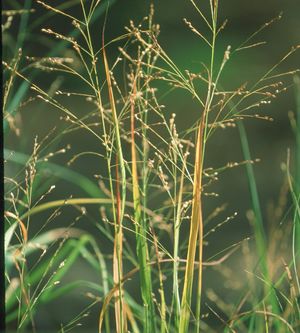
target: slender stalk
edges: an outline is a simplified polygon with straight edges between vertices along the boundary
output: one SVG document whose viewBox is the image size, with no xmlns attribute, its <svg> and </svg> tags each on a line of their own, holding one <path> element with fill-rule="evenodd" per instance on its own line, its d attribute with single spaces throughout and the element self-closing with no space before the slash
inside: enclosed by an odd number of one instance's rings
<svg viewBox="0 0 300 333">
<path fill-rule="evenodd" d="M 296 103 L 296 124 L 295 128 L 296 142 L 296 169 L 295 167 L 296 173 L 295 178 L 296 188 L 296 192 L 300 194 L 300 76 L 296 75 L 295 74 L 294 81 L 295 85 Z"/>
<path fill-rule="evenodd" d="M 187 265 L 185 276 L 181 307 L 179 330 L 180 333 L 184 333 L 188 332 L 190 312 L 192 288 L 194 271 L 194 266 L 197 242 L 197 237 L 199 242 L 198 245 L 199 264 L 196 309 L 196 332 L 200 331 L 201 302 L 202 284 L 202 270 L 203 248 L 203 228 L 202 205 L 201 193 L 202 189 L 202 176 L 204 161 L 205 149 L 207 137 L 208 121 L 208 115 L 214 95 L 214 92 L 216 88 L 213 82 L 213 78 L 215 51 L 215 46 L 217 31 L 217 22 L 218 0 L 214 1 L 214 3 L 210 1 L 211 8 L 212 24 L 213 29 L 212 34 L 212 46 L 208 87 L 208 91 L 203 113 L 198 130 L 195 161 L 192 207 L 191 226 L 188 246 Z"/>
<path fill-rule="evenodd" d="M 164 289 L 163 278 L 163 274 L 161 269 L 160 260 L 160 255 L 158 250 L 157 239 L 153 228 L 152 230 L 154 240 L 154 244 L 156 255 L 158 271 L 159 279 L 159 290 L 161 301 L 160 311 L 161 321 L 161 326 L 160 333 L 164 333 L 167 331 L 166 312 L 166 306 Z"/>
<path fill-rule="evenodd" d="M 118 284 L 120 280 L 121 282 L 123 269 L 122 264 L 122 256 L 123 240 L 121 220 L 121 200 L 119 184 L 118 160 L 118 156 L 116 156 L 116 206 L 117 204 L 116 213 L 116 219 L 117 223 L 115 225 L 114 254 L 113 252 L 113 279 L 115 284 Z M 116 332 L 126 332 L 126 325 L 124 321 L 125 314 L 125 310 L 123 298 L 122 292 L 123 293 L 121 284 L 119 284 L 119 288 L 115 295 L 116 300 L 115 305 L 116 328 Z"/>
<path fill-rule="evenodd" d="M 133 192 L 134 214 L 134 218 L 136 229 L 137 252 L 140 268 L 141 290 L 145 310 L 144 327 L 144 332 L 149 333 L 155 332 L 156 330 L 154 318 L 155 317 L 154 308 L 152 297 L 152 287 L 150 267 L 147 264 L 149 258 L 146 234 L 146 225 L 145 220 L 142 216 L 141 205 L 138 180 L 137 161 L 136 155 L 135 132 L 135 107 L 136 85 L 136 78 L 133 78 L 133 91 L 131 97 L 131 142 L 132 172 Z"/>
<path fill-rule="evenodd" d="M 201 171 L 200 178 L 202 177 L 202 173 L 204 162 L 206 148 L 206 144 L 208 135 L 208 114 L 210 110 L 212 102 L 213 102 L 214 94 L 219 76 L 222 70 L 226 60 L 222 63 L 221 67 L 216 79 L 216 82 L 213 82 L 213 77 L 215 58 L 215 52 L 217 32 L 218 8 L 218 0 L 210 0 L 212 21 L 212 42 L 210 66 L 210 70 L 208 84 L 208 91 L 207 98 L 202 120 L 203 120 L 202 131 L 203 131 L 202 156 L 200 163 L 201 163 Z M 197 290 L 196 313 L 196 332 L 200 333 L 201 306 L 202 284 L 202 272 L 203 250 L 203 231 L 202 210 L 201 206 L 201 215 L 199 223 L 199 248 L 198 253 L 199 259 L 198 282 Z M 200 207 L 202 204 L 200 196 Z M 202 190 L 200 184 L 200 191 Z M 202 178 L 201 183 L 202 185 Z"/>
<path fill-rule="evenodd" d="M 116 146 L 118 162 L 116 168 L 118 175 L 118 169 L 120 166 L 121 176 L 120 174 L 121 192 L 118 199 L 117 197 L 117 220 L 115 224 L 115 229 L 116 253 L 114 252 L 116 256 L 117 264 L 114 264 L 114 270 L 117 269 L 118 271 L 116 274 L 114 271 L 114 277 L 118 277 L 119 291 L 118 295 L 119 299 L 119 305 L 116 301 L 116 313 L 120 318 L 116 318 L 117 326 L 117 332 L 121 333 L 126 332 L 126 320 L 124 317 L 124 309 L 122 305 L 123 301 L 122 286 L 120 282 L 122 279 L 122 263 L 121 265 L 122 257 L 122 223 L 124 214 L 126 195 L 126 172 L 122 149 L 120 132 L 118 116 L 117 115 L 111 79 L 110 74 L 109 67 L 106 55 L 106 51 L 104 45 L 104 29 L 103 31 L 102 39 L 103 47 L 103 57 L 106 77 L 108 89 L 109 97 L 113 118 L 114 130 L 115 130 Z M 117 189 L 118 192 L 118 186 Z"/>
<path fill-rule="evenodd" d="M 174 227 L 174 250 L 173 254 L 174 258 L 173 269 L 173 300 L 175 312 L 175 327 L 177 330 L 179 325 L 180 311 L 180 299 L 179 290 L 178 273 L 179 261 L 178 263 L 179 255 L 179 239 L 180 233 L 181 213 L 182 205 L 183 187 L 184 183 L 185 169 L 186 159 L 188 154 L 186 154 L 184 160 L 181 172 L 180 183 L 176 203 L 175 201 L 176 207 L 176 213 Z"/>
<path fill-rule="evenodd" d="M 193 192 L 191 224 L 188 247 L 187 260 L 187 264 L 185 273 L 184 286 L 182 296 L 181 309 L 180 314 L 179 333 L 184 333 L 188 332 L 190 313 L 192 290 L 196 249 L 198 235 L 202 235 L 199 241 L 199 257 L 201 261 L 199 261 L 199 270 L 202 270 L 202 243 L 203 228 L 202 213 L 201 198 L 202 176 L 202 171 L 203 165 L 202 161 L 203 153 L 203 133 L 205 122 L 205 114 L 204 112 L 198 130 L 196 149 Z M 199 274 L 200 278 L 203 277 Z"/>
<path fill-rule="evenodd" d="M 296 168 L 295 183 L 295 193 L 293 196 L 295 207 L 294 221 L 293 234 L 293 256 L 294 270 L 298 292 L 300 295 L 300 290 L 299 271 L 297 268 L 297 254 L 299 257 L 300 249 L 300 77 L 295 75 L 294 80 L 296 87 L 296 104 L 297 108 L 296 127 L 296 165 L 295 170 Z M 289 180 L 290 189 L 292 192 L 291 180 Z M 289 176 L 289 168 L 287 168 L 288 174 Z M 300 303 L 296 305 L 300 308 Z M 288 178 L 290 179 L 290 175 Z"/>
</svg>

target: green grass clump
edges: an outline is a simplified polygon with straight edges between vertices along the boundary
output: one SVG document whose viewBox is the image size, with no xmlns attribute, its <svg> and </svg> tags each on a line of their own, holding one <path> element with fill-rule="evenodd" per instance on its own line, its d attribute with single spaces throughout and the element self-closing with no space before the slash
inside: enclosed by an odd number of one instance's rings
<svg viewBox="0 0 300 333">
<path fill-rule="evenodd" d="M 107 3 L 99 1 L 67 1 L 56 6 L 39 0 L 34 4 L 26 0 L 24 8 L 3 12 L 8 18 L 2 29 L 7 35 L 13 18 L 20 16 L 20 30 L 15 45 L 4 58 L 4 126 L 6 138 L 22 138 L 23 123 L 18 117 L 21 108 L 37 103 L 60 112 L 52 131 L 48 129 L 42 140 L 35 135 L 32 153 L 26 153 L 8 145 L 4 152 L 6 167 L 5 185 L 6 317 L 7 325 L 19 332 L 30 330 L 37 332 L 41 330 L 40 310 L 58 300 L 63 302 L 70 293 L 86 300 L 83 311 L 54 328 L 59 333 L 76 330 L 93 311 L 93 331 L 109 333 L 236 332 L 297 332 L 300 326 L 299 281 L 300 206 L 299 79 L 296 70 L 284 71 L 280 68 L 300 47 L 294 47 L 252 83 L 245 78 L 240 86 L 234 88 L 226 79 L 226 71 L 234 67 L 240 53 L 264 44 L 254 38 L 282 16 L 277 17 L 265 24 L 237 47 L 227 46 L 219 53 L 226 22 L 219 22 L 220 5 L 218 0 L 208 0 L 203 5 L 189 0 L 204 27 L 202 32 L 185 18 L 185 25 L 209 51 L 208 62 L 199 64 L 199 72 L 183 71 L 159 43 L 160 26 L 155 21 L 153 4 L 147 17 L 137 24 L 131 19 L 123 35 L 107 42 L 106 33 L 110 24 Z M 249 118 L 273 121 L 270 116 L 256 113 L 258 108 L 262 108 L 291 86 L 296 86 L 297 115 L 290 114 L 291 125 L 295 133 L 296 151 L 288 153 L 282 167 L 284 180 L 278 204 L 272 211 L 272 228 L 267 228 L 254 167 L 257 160 L 252 157 L 244 121 Z M 209 237 L 216 232 L 222 240 L 224 227 L 239 215 L 228 211 L 225 203 L 209 212 L 208 198 L 218 196 L 215 192 L 220 177 L 231 168 L 245 166 L 251 202 L 247 215 L 252 234 L 220 249 Z M 244 160 L 240 162 L 228 162 L 224 167 L 208 167 L 208 157 L 216 152 L 210 143 L 225 129 L 233 130 L 237 128 Z M 52 44 L 52 51 L 44 57 L 29 57 L 22 49 L 32 28 L 28 15 L 37 9 L 45 13 L 33 25 L 42 25 L 43 41 Z M 194 110 L 184 110 L 192 120 L 184 127 L 176 122 L 176 113 L 161 102 L 171 93 L 180 95 L 182 90 L 192 101 Z M 231 286 L 230 296 L 206 285 L 205 275 L 210 269 L 218 276 L 215 280 Z M 51 16 L 62 19 L 72 30 L 69 35 L 44 26 L 44 20 Z M 78 171 L 74 165 L 81 160 L 97 173 L 91 181 L 91 173 Z M 87 148 L 80 151 L 68 144 L 72 137 L 87 142 Z M 85 267 L 92 272 L 91 279 L 76 277 L 76 267 Z M 62 197 L 54 184 L 62 182 L 72 194 Z M 76 82 L 77 91 L 64 90 L 64 80 Z M 53 82 L 48 88 L 40 79 L 40 73 L 46 73 Z M 237 266 L 246 271 L 245 281 L 235 272 Z M 111 47 L 118 45 L 118 54 L 114 58 Z M 96 23 L 99 18 L 104 19 L 102 31 Z M 292 167 L 292 154 L 295 155 L 295 173 Z M 70 100 L 79 104 L 70 107 Z"/>
</svg>

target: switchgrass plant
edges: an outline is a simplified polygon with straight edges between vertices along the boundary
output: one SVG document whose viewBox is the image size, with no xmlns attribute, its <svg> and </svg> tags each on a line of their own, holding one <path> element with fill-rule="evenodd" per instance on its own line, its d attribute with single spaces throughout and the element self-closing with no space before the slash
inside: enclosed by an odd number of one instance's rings
<svg viewBox="0 0 300 333">
<path fill-rule="evenodd" d="M 193 0 L 189 0 L 205 27 L 205 32 L 199 31 L 189 19 L 184 19 L 185 26 L 209 49 L 209 63 L 202 63 L 197 73 L 181 69 L 159 43 L 160 26 L 155 23 L 154 6 L 150 7 L 149 15 L 137 23 L 130 20 L 123 35 L 107 42 L 105 33 L 109 28 L 109 15 L 99 0 L 70 2 L 57 6 L 38 0 L 34 3 L 49 16 L 62 17 L 74 31 L 68 36 L 56 29 L 43 26 L 42 33 L 48 38 L 54 38 L 56 45 L 49 55 L 42 57 L 26 56 L 20 48 L 25 39 L 20 38 L 16 44 L 17 54 L 13 59 L 4 59 L 4 119 L 8 133 L 20 135 L 17 106 L 39 100 L 61 113 L 59 130 L 50 131 L 43 140 L 36 138 L 31 156 L 12 150 L 5 150 L 6 165 L 17 164 L 22 166 L 13 177 L 7 170 L 6 182 L 5 239 L 7 292 L 6 297 L 7 322 L 20 332 L 28 328 L 35 332 L 40 307 L 83 285 L 91 302 L 81 313 L 56 330 L 62 333 L 76 328 L 92 309 L 98 313 L 98 320 L 92 327 L 100 332 L 162 332 L 297 332 L 300 325 L 299 296 L 299 175 L 291 172 L 291 152 L 282 166 L 285 180 L 277 206 L 272 213 L 272 228 L 267 232 L 253 166 L 258 161 L 252 158 L 243 121 L 249 118 L 271 121 L 272 117 L 257 113 L 293 84 L 290 78 L 294 77 L 296 95 L 299 100 L 299 78 L 296 74 L 297 70 L 281 71 L 281 65 L 297 52 L 300 46 L 295 46 L 278 60 L 252 84 L 244 83 L 234 89 L 222 79 L 226 68 L 232 66 L 238 54 L 265 43 L 255 41 L 255 37 L 282 17 L 277 17 L 266 23 L 235 48 L 228 45 L 220 58 L 216 50 L 227 22 L 219 22 L 219 0 L 208 0 L 206 9 Z M 216 207 L 207 215 L 205 207 L 208 198 L 218 196 L 211 189 L 228 169 L 245 166 L 253 208 L 246 214 L 254 233 L 219 251 L 209 239 L 212 233 L 222 234 L 222 228 L 236 218 L 237 213 L 230 213 L 221 221 L 226 205 Z M 244 160 L 240 162 L 228 162 L 224 167 L 208 167 L 206 161 L 212 149 L 209 145 L 216 132 L 238 128 Z M 161 101 L 166 93 L 175 94 L 182 90 L 193 100 L 195 109 L 184 112 L 196 112 L 196 121 L 183 129 L 177 130 L 176 113 L 169 115 Z M 205 286 L 202 279 L 206 269 L 212 269 L 225 281 L 238 286 L 238 297 L 228 303 L 228 298 Z M 99 150 L 76 152 L 71 157 L 70 147 L 56 149 L 63 138 L 74 133 L 96 143 Z M 65 91 L 59 82 L 47 91 L 38 80 L 38 71 L 53 75 L 72 78 L 82 91 Z M 85 192 L 85 197 L 74 192 L 71 197 L 51 199 L 56 191 L 53 177 L 46 181 L 43 172 L 46 168 L 62 179 L 75 185 L 79 193 Z M 63 282 L 67 273 L 82 255 L 97 277 L 97 282 L 73 278 L 72 282 Z M 94 182 L 72 169 L 78 160 L 85 159 L 86 163 L 92 163 L 96 157 L 98 171 Z M 234 254 L 240 253 L 247 273 L 248 282 L 238 281 L 229 262 Z M 74 207 L 77 214 L 67 227 L 50 227 L 68 205 Z M 21 14 L 24 30 L 28 22 L 26 15 L 31 11 L 30 2 L 26 2 L 24 10 L 11 12 L 3 29 L 8 29 L 13 16 Z M 299 109 L 296 117 L 290 117 L 297 145 L 295 170 L 299 170 Z M 67 102 L 72 98 L 82 99 L 88 111 L 84 113 L 70 107 Z M 98 233 L 89 234 L 78 220 L 91 220 Z M 93 23 L 101 14 L 105 17 L 102 30 L 95 36 Z M 61 154 L 69 156 L 69 160 L 64 167 L 50 160 Z M 88 205 L 101 207 L 95 219 L 89 212 Z M 44 219 L 37 230 L 31 226 L 38 215 Z M 70 9 L 72 4 L 79 6 L 81 15 L 75 17 Z M 118 57 L 111 57 L 110 48 L 118 45 Z M 71 56 L 60 56 L 60 50 L 70 50 Z M 130 280 L 134 281 L 135 291 L 129 289 Z M 215 255 L 205 255 L 208 246 Z"/>
</svg>

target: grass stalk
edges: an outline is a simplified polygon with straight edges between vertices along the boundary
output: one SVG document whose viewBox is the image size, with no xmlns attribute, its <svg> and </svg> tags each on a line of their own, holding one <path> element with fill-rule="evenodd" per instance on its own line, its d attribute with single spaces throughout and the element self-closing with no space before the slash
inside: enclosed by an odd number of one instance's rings
<svg viewBox="0 0 300 333">
<path fill-rule="evenodd" d="M 298 296 L 300 293 L 299 270 L 297 268 L 297 255 L 299 258 L 300 248 L 300 202 L 300 143 L 300 77 L 295 75 L 294 80 L 296 87 L 296 106 L 297 110 L 296 129 L 296 164 L 295 171 L 296 169 L 295 182 L 295 194 L 293 194 L 293 198 L 295 206 L 295 214 L 293 224 L 294 222 L 293 231 L 293 256 L 294 270 L 298 292 Z M 292 191 L 290 176 L 289 178 L 290 190 Z M 287 168 L 287 169 L 289 173 L 289 168 Z M 298 309 L 300 306 L 298 304 Z"/>
<path fill-rule="evenodd" d="M 211 12 L 212 20 L 212 35 L 211 50 L 210 71 L 208 81 L 208 91 L 206 103 L 203 115 L 203 126 L 201 131 L 203 131 L 203 142 L 201 145 L 202 151 L 201 164 L 200 177 L 202 177 L 203 168 L 206 148 L 206 144 L 208 136 L 208 114 L 210 110 L 213 100 L 215 91 L 219 77 L 225 64 L 228 59 L 225 56 L 215 81 L 213 83 L 214 73 L 215 53 L 217 33 L 218 9 L 219 4 L 219 0 L 210 1 Z M 199 258 L 198 279 L 197 291 L 196 308 L 196 332 L 200 333 L 201 307 L 202 283 L 202 272 L 203 250 L 203 222 L 201 202 L 200 203 L 200 207 L 199 230 L 199 247 L 198 254 Z M 202 179 L 199 188 L 202 192 Z M 201 197 L 198 199 L 201 201 Z"/>
<path fill-rule="evenodd" d="M 202 178 L 203 160 L 202 162 L 203 152 L 203 132 L 205 124 L 205 115 L 204 113 L 200 123 L 197 136 L 196 151 L 195 161 L 194 178 L 193 191 L 192 206 L 191 225 L 188 246 L 187 260 L 182 297 L 180 314 L 179 333 L 184 333 L 188 332 L 189 322 L 191 307 L 191 301 L 193 281 L 196 249 L 198 236 L 201 235 L 199 242 L 199 270 L 202 270 L 202 244 L 203 226 L 202 215 L 201 198 Z M 199 274 L 200 279 L 203 277 Z"/>
<path fill-rule="evenodd" d="M 150 267 L 147 264 L 149 258 L 146 234 L 146 228 L 145 218 L 142 217 L 140 194 L 138 178 L 137 159 L 136 155 L 135 132 L 135 109 L 136 87 L 136 77 L 133 80 L 133 89 L 131 97 L 131 151 L 132 173 L 133 193 L 134 215 L 134 220 L 136 228 L 136 239 L 137 243 L 136 245 L 140 268 L 141 292 L 145 310 L 144 327 L 144 332 L 147 333 L 156 332 L 154 317 L 155 318 L 153 299 L 152 301 L 152 287 Z"/>
<path fill-rule="evenodd" d="M 117 193 L 119 193 L 117 197 L 117 220 L 115 224 L 114 271 L 115 282 L 119 285 L 119 291 L 116 295 L 120 301 L 115 303 L 115 310 L 116 316 L 117 332 L 123 333 L 126 332 L 126 320 L 124 317 L 125 310 L 123 304 L 122 284 L 120 282 L 122 279 L 122 244 L 123 240 L 122 231 L 122 224 L 125 206 L 126 196 L 126 175 L 125 164 L 123 156 L 120 133 L 119 122 L 116 109 L 110 73 L 104 45 L 104 29 L 103 31 L 103 57 L 107 84 L 110 104 L 112 112 L 115 132 L 116 142 L 117 158 L 118 162 L 116 166 L 116 173 L 118 176 L 118 169 L 120 166 L 121 176 L 120 174 L 121 193 L 118 192 L 119 190 L 119 176 L 117 177 Z"/>
<path fill-rule="evenodd" d="M 184 160 L 181 172 L 179 189 L 178 190 L 177 198 L 175 202 L 176 206 L 176 212 L 174 227 L 174 250 L 173 255 L 174 259 L 173 268 L 173 298 L 172 302 L 174 306 L 175 318 L 174 317 L 175 323 L 175 328 L 178 329 L 180 316 L 180 303 L 179 286 L 178 275 L 179 261 L 178 263 L 179 255 L 179 246 L 180 234 L 181 214 L 183 194 L 183 190 L 185 173 L 186 161 L 188 154 L 186 154 Z"/>
<path fill-rule="evenodd" d="M 202 177 L 204 162 L 205 150 L 207 138 L 208 122 L 208 116 L 213 100 L 217 82 L 213 83 L 213 77 L 215 57 L 215 51 L 217 32 L 218 4 L 218 0 L 214 1 L 210 0 L 211 15 L 212 21 L 212 33 L 210 70 L 208 74 L 208 88 L 206 100 L 203 112 L 198 129 L 194 170 L 193 196 L 192 201 L 192 209 L 190 235 L 188 244 L 187 265 L 184 282 L 184 286 L 182 295 L 181 312 L 180 317 L 179 332 L 184 333 L 188 332 L 190 313 L 195 259 L 197 240 L 198 236 L 198 253 L 199 263 L 196 306 L 196 332 L 200 332 L 201 305 L 202 283 L 203 240 L 203 227 L 202 204 Z M 225 63 L 223 60 L 221 68 L 216 79 L 216 82 Z"/>
<path fill-rule="evenodd" d="M 159 290 L 161 302 L 160 306 L 160 310 L 161 326 L 160 333 L 164 333 L 167 331 L 166 310 L 166 305 L 164 289 L 163 277 L 163 273 L 161 267 L 160 259 L 160 255 L 158 250 L 157 237 L 155 234 L 154 229 L 152 229 L 155 250 L 157 261 L 158 272 L 159 278 Z"/>
</svg>

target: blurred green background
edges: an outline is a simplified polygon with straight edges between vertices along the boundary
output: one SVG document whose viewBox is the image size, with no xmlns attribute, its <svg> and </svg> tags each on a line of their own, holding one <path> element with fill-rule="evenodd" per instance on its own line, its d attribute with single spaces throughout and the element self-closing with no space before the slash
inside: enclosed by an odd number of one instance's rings
<svg viewBox="0 0 300 333">
<path fill-rule="evenodd" d="M 228 18 L 228 24 L 221 34 L 217 48 L 218 62 L 222 61 L 226 45 L 231 45 L 233 49 L 266 22 L 283 12 L 283 17 L 257 36 L 252 42 L 268 41 L 266 45 L 239 52 L 233 56 L 224 73 L 222 84 L 226 89 L 233 89 L 245 82 L 252 83 L 295 45 L 300 43 L 300 1 L 291 0 L 241 1 L 221 1 L 219 23 Z M 295 87 L 290 87 L 286 93 L 282 94 L 269 105 L 262 107 L 254 112 L 274 117 L 274 122 L 250 119 L 245 124 L 249 139 L 252 157 L 262 159 L 254 168 L 266 225 L 272 223 L 268 218 L 268 207 L 277 201 L 284 176 L 280 166 L 287 159 L 287 148 L 294 149 L 295 144 L 287 112 L 296 110 Z M 67 126 L 61 118 L 62 114 L 42 101 L 36 99 L 15 111 L 21 89 L 28 89 L 21 79 L 17 79 L 10 99 L 11 110 L 21 133 L 17 135 L 6 125 L 5 132 L 5 148 L 24 154 L 31 154 L 35 137 L 42 139 L 55 127 L 54 133 L 56 150 L 71 145 L 66 154 L 54 156 L 50 161 L 64 167 L 74 154 L 84 151 L 101 151 L 101 147 L 90 135 L 83 132 L 68 133 L 62 137 L 55 135 Z M 23 56 L 40 57 L 53 52 L 52 56 L 74 56 L 71 47 L 56 49 L 58 40 L 41 33 L 41 28 L 50 28 L 63 34 L 69 34 L 74 28 L 66 18 L 51 14 L 34 1 L 24 1 L 4 0 L 2 4 L 4 10 L 28 8 L 35 11 L 27 15 L 15 16 L 11 26 L 3 35 L 3 58 L 7 61 L 16 55 L 16 50 L 21 46 Z M 187 28 L 183 21 L 185 17 L 202 31 L 207 32 L 200 18 L 188 0 L 164 0 L 155 2 L 155 22 L 161 24 L 160 43 L 167 53 L 182 70 L 202 71 L 201 62 L 208 63 L 209 51 L 205 44 Z M 251 205 L 245 168 L 241 166 L 227 171 L 211 190 L 219 193 L 219 198 L 205 198 L 205 215 L 215 207 L 227 203 L 227 216 L 238 211 L 238 218 L 211 237 L 211 245 L 204 252 L 205 258 L 234 243 L 252 234 L 246 215 Z M 150 1 L 134 0 L 116 0 L 110 2 L 106 26 L 105 39 L 110 40 L 124 33 L 124 27 L 131 19 L 138 23 L 148 12 Z M 36 326 L 44 330 L 51 330 L 62 322 L 67 322 L 86 305 L 90 303 L 83 290 L 77 290 L 64 298 L 42 308 Z M 230 161 L 242 161 L 243 157 L 237 128 L 218 131 L 209 144 L 206 167 L 222 166 Z M 176 119 L 179 130 L 187 129 L 198 118 L 200 110 L 186 93 L 174 90 L 160 101 L 166 105 L 166 114 L 177 113 Z M 32 80 L 48 91 L 57 87 L 63 91 L 81 92 L 85 89 L 74 79 L 60 74 L 40 72 L 29 67 L 23 71 L 25 76 L 34 76 Z M 70 166 L 72 170 L 83 175 L 97 186 L 97 180 L 94 175 L 103 174 L 104 165 L 96 158 L 91 157 L 87 159 L 83 157 Z M 88 196 L 83 189 L 65 180 L 63 175 L 56 183 L 56 188 L 47 199 L 65 199 L 71 195 L 75 197 Z M 228 289 L 216 278 L 213 270 L 204 270 L 204 288 L 212 288 L 223 296 L 225 302 L 233 297 L 234 290 Z M 64 283 L 80 278 L 98 282 L 93 272 L 83 260 L 77 262 L 65 279 Z M 99 213 L 97 207 L 88 207 L 88 214 L 75 225 L 97 236 Z M 62 101 L 76 114 L 81 116 L 92 110 L 92 106 L 79 98 L 66 97 Z M 73 208 L 64 208 L 61 216 L 55 219 L 48 228 L 68 226 L 78 214 Z M 94 23 L 92 33 L 96 44 L 101 45 L 101 35 L 107 1 L 102 0 L 103 11 Z M 299 54 L 296 53 L 279 67 L 280 72 L 294 69 L 300 66 Z M 96 325 L 99 306 L 94 306 L 88 319 L 82 321 L 85 326 L 84 332 Z M 64 1 L 65 5 L 74 16 L 81 15 L 78 1 Z M 5 169 L 6 177 L 14 177 L 20 168 L 20 164 L 10 162 Z M 46 167 L 40 170 L 44 182 L 53 183 L 53 171 Z M 35 223 L 40 224 L 51 214 L 47 212 L 33 217 L 32 230 L 34 234 Z M 244 274 L 240 257 L 235 255 L 236 274 L 243 280 Z M 118 42 L 107 49 L 111 64 L 118 53 Z M 111 253 L 111 244 L 99 236 L 99 243 L 106 253 Z M 127 284 L 127 291 L 134 293 L 135 285 L 133 280 Z M 62 1 L 51 1 L 52 6 L 59 5 Z M 32 91 L 28 90 L 24 96 L 31 97 Z M 25 59 L 20 66 L 25 68 L 27 64 Z M 293 83 L 290 78 L 287 85 Z M 83 330 L 78 326 L 78 333 Z"/>
</svg>

